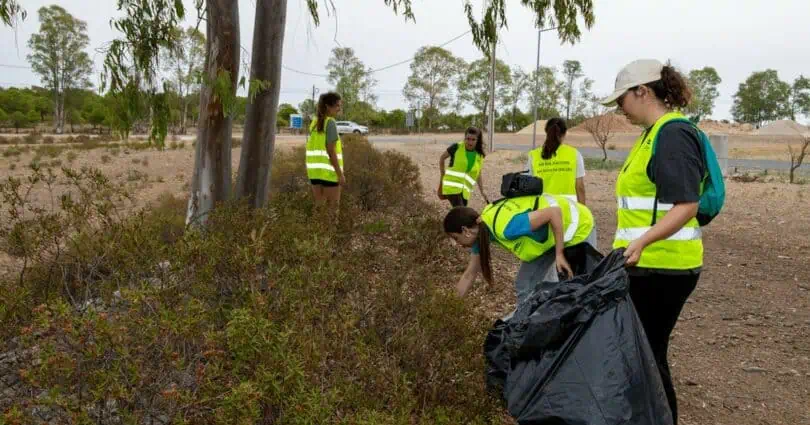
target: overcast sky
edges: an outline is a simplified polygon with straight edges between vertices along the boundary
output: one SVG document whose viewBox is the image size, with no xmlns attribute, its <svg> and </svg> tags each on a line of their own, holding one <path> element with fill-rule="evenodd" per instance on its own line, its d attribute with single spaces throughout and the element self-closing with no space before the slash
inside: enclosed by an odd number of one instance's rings
<svg viewBox="0 0 810 425">
<path fill-rule="evenodd" d="M 566 59 L 580 60 L 587 76 L 595 81 L 594 91 L 599 94 L 611 92 L 617 71 L 627 62 L 644 57 L 670 60 L 683 71 L 708 65 L 715 67 L 722 79 L 713 117 L 717 119 L 729 118 L 733 95 L 742 81 L 752 72 L 772 68 L 777 70 L 781 79 L 790 82 L 800 75 L 810 76 L 810 2 L 803 0 L 681 0 L 674 2 L 659 0 L 595 0 L 596 23 L 576 45 L 562 45 L 553 31 L 544 32 L 541 47 L 541 64 L 558 66 Z M 309 17 L 305 0 L 289 0 L 284 48 L 284 65 L 289 68 L 315 74 L 324 74 L 331 49 L 336 46 L 351 47 L 367 66 L 379 68 L 410 58 L 420 46 L 441 44 L 467 31 L 469 27 L 463 12 L 464 0 L 413 0 L 416 22 L 406 21 L 384 5 L 383 0 L 335 0 L 337 15 L 327 16 L 323 12 L 321 25 L 316 28 Z M 39 85 L 39 78 L 28 69 L 7 66 L 27 66 L 27 39 L 39 28 L 36 9 L 54 2 L 38 0 L 24 0 L 29 15 L 16 32 L 0 26 L 0 65 L 0 87 Z M 516 0 L 507 0 L 509 28 L 502 33 L 497 56 L 510 65 L 532 71 L 536 61 L 537 34 L 531 13 Z M 87 22 L 91 43 L 89 54 L 94 58 L 96 71 L 100 71 L 103 55 L 94 50 L 118 35 L 109 25 L 110 18 L 117 14 L 113 0 L 74 0 L 73 0 L 56 1 L 76 17 Z M 401 91 L 410 70 L 406 64 L 376 73 L 378 106 L 387 109 L 406 107 Z M 330 88 L 325 78 L 298 74 L 286 69 L 282 73 L 281 101 L 296 105 L 310 96 L 313 84 L 323 92 Z M 255 0 L 240 0 L 241 45 L 251 51 Z M 445 47 L 469 62 L 481 57 L 468 34 Z M 197 19 L 193 9 L 186 23 L 193 25 Z M 480 11 L 484 0 L 474 0 L 475 9 Z"/>
</svg>

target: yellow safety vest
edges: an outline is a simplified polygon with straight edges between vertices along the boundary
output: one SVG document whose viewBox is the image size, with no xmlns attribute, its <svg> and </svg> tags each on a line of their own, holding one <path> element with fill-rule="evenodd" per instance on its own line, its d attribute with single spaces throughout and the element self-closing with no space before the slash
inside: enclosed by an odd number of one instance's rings
<svg viewBox="0 0 810 425">
<path fill-rule="evenodd" d="M 573 201 L 577 201 L 576 188 L 577 154 L 577 150 L 569 145 L 561 144 L 553 156 L 547 160 L 542 158 L 542 147 L 536 148 L 529 152 L 532 164 L 532 171 L 534 176 L 540 177 L 543 181 L 543 192 L 557 195 L 561 195 Z"/>
<path fill-rule="evenodd" d="M 327 116 L 324 126 L 324 132 L 316 132 L 317 119 L 312 122 L 310 126 L 310 135 L 306 144 L 306 163 L 307 175 L 309 179 L 315 179 L 333 182 L 338 182 L 338 177 L 336 171 L 330 162 L 329 156 L 326 147 L 326 127 L 333 118 Z M 342 142 L 338 133 L 338 138 L 335 145 L 335 151 L 341 170 L 343 170 Z"/>
<path fill-rule="evenodd" d="M 462 194 L 463 199 L 469 199 L 471 190 L 475 185 L 481 170 L 484 158 L 480 153 L 476 152 L 475 162 L 469 172 L 467 172 L 467 159 L 465 143 L 459 142 L 453 158 L 453 166 L 446 170 L 442 180 L 442 195 Z"/>
<path fill-rule="evenodd" d="M 652 227 L 654 206 L 656 198 L 656 187 L 647 174 L 648 164 L 652 157 L 652 143 L 663 124 L 670 120 L 684 117 L 680 113 L 672 112 L 664 115 L 647 131 L 637 139 L 620 172 L 616 184 L 616 192 L 618 207 L 618 222 L 613 248 L 627 247 L 632 241 L 639 238 Z M 703 247 L 700 228 L 696 219 L 692 218 L 680 229 L 668 238 L 651 244 L 643 250 L 637 267 L 657 269 L 687 270 L 701 267 L 703 262 Z M 674 205 L 657 202 L 656 222 L 660 220 Z"/>
<path fill-rule="evenodd" d="M 592 232 L 594 225 L 592 213 L 585 205 L 570 201 L 564 197 L 556 195 L 545 194 L 538 196 L 528 196 L 508 198 L 486 206 L 481 214 L 481 220 L 487 227 L 492 234 L 496 242 L 525 262 L 531 262 L 556 246 L 553 232 L 549 231 L 549 236 L 544 242 L 539 242 L 528 236 L 522 236 L 513 240 L 509 240 L 504 236 L 504 232 L 511 219 L 517 215 L 529 211 L 537 210 L 554 206 L 559 206 L 561 210 L 565 246 L 569 247 L 584 242 Z"/>
</svg>

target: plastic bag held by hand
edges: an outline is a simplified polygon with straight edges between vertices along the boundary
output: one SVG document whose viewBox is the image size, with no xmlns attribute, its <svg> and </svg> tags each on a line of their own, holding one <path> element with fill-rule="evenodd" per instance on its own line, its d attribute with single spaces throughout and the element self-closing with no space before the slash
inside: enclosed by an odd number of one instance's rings
<svg viewBox="0 0 810 425">
<path fill-rule="evenodd" d="M 628 293 L 628 281 L 621 250 L 616 250 L 606 257 L 590 272 L 562 282 L 541 282 L 525 302 L 519 305 L 513 315 L 498 321 L 488 335 L 485 347 L 488 367 L 486 379 L 488 388 L 501 394 L 509 412 L 520 424 L 591 425 L 671 425 L 672 418 L 653 355 Z"/>
</svg>

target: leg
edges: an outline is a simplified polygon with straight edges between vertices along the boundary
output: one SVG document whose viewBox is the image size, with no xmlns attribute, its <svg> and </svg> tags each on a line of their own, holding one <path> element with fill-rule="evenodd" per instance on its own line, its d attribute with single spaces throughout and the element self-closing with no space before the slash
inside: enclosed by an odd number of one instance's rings
<svg viewBox="0 0 810 425">
<path fill-rule="evenodd" d="M 687 299 L 695 288 L 700 275 L 672 275 L 654 274 L 650 276 L 630 276 L 630 295 L 653 352 L 672 413 L 673 423 L 677 425 L 677 400 L 668 364 L 667 355 L 670 336 L 682 309 Z"/>
<path fill-rule="evenodd" d="M 467 206 L 461 194 L 453 194 L 451 195 L 447 195 L 447 200 L 451 205 L 451 207 L 463 206 Z"/>
<path fill-rule="evenodd" d="M 325 196 L 322 185 L 317 182 L 319 181 L 310 180 L 313 197 L 316 205 L 322 204 L 325 200 Z"/>
<path fill-rule="evenodd" d="M 324 187 L 324 191 L 325 197 L 328 202 L 336 204 L 336 205 L 340 203 L 341 193 L 341 188 L 339 185 L 337 186 Z"/>
<path fill-rule="evenodd" d="M 553 250 L 550 250 L 533 261 L 521 263 L 515 282 L 517 302 L 519 304 L 530 296 L 538 284 L 545 281 L 549 281 L 554 282 L 558 281 L 555 265 L 555 254 Z"/>
</svg>

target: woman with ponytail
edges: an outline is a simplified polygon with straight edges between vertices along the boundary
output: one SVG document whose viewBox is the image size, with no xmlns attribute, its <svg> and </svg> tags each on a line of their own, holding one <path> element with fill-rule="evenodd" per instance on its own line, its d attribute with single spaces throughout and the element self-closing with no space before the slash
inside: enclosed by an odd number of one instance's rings
<svg viewBox="0 0 810 425">
<path fill-rule="evenodd" d="M 585 204 L 586 202 L 584 177 L 585 173 L 584 160 L 580 152 L 572 146 L 562 144 L 567 132 L 566 122 L 561 118 L 551 118 L 545 124 L 546 139 L 543 145 L 530 151 L 528 157 L 528 167 L 530 174 L 543 179 L 543 190 L 547 193 L 564 196 L 570 200 Z"/>
<path fill-rule="evenodd" d="M 545 194 L 538 196 L 527 196 L 503 199 L 484 207 L 481 213 L 469 207 L 455 207 L 445 216 L 443 224 L 445 233 L 463 247 L 471 248 L 471 255 L 466 269 L 456 285 L 458 296 L 465 296 L 480 273 L 489 284 L 493 279 L 489 246 L 493 242 L 512 253 L 522 261 L 515 282 L 516 293 L 518 302 L 525 300 L 532 292 L 536 284 L 541 281 L 557 281 L 559 272 L 572 277 L 572 263 L 575 270 L 582 270 L 583 258 L 566 258 L 565 248 L 572 247 L 585 243 L 595 246 L 594 222 L 592 214 L 586 206 L 556 195 Z M 570 250 L 575 252 L 584 250 Z"/>
<path fill-rule="evenodd" d="M 343 172 L 342 144 L 334 118 L 340 112 L 342 104 L 340 95 L 333 92 L 327 92 L 320 96 L 317 106 L 317 116 L 310 126 L 310 134 L 306 144 L 306 162 L 307 174 L 311 184 L 313 196 L 317 204 L 329 201 L 336 204 L 340 202 L 341 188 L 346 182 Z"/>
<path fill-rule="evenodd" d="M 615 105 L 633 123 L 644 127 L 619 174 L 616 183 L 617 207 L 617 228 L 613 249 L 625 248 L 630 285 L 630 295 L 655 357 L 674 420 L 677 425 L 677 403 L 667 359 L 670 336 L 685 303 L 697 284 L 703 262 L 703 247 L 700 227 L 696 218 L 702 189 L 702 182 L 707 172 L 699 130 L 678 111 L 690 103 L 691 93 L 684 77 L 669 64 L 665 65 L 654 59 L 643 59 L 628 63 L 617 75 L 614 92 L 601 102 L 607 106 Z"/>
<path fill-rule="evenodd" d="M 483 188 L 481 170 L 485 157 L 482 131 L 475 127 L 469 127 L 465 132 L 465 140 L 450 146 L 440 157 L 440 175 L 438 191 L 439 198 L 448 200 L 452 206 L 467 206 L 473 187 L 476 183 L 485 202 L 489 202 Z M 450 158 L 449 169 L 445 169 L 445 161 Z"/>
</svg>

